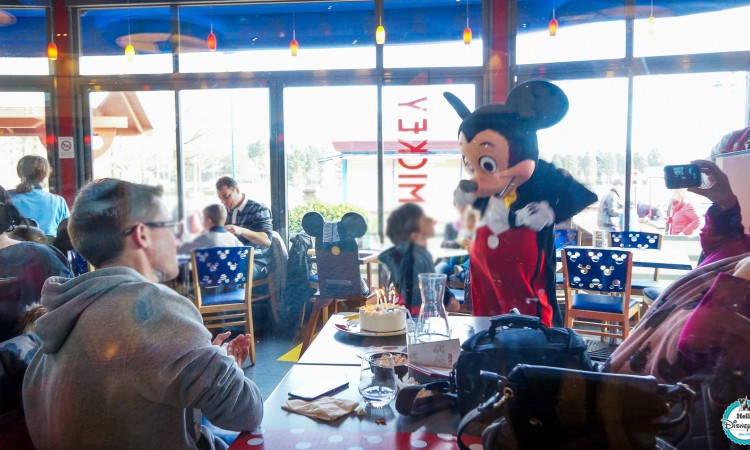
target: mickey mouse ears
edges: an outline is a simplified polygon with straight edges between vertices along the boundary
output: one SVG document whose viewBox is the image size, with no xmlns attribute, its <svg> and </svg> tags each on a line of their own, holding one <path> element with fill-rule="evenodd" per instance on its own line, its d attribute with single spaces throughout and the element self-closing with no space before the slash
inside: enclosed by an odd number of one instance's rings
<svg viewBox="0 0 750 450">
<path fill-rule="evenodd" d="M 449 92 L 444 92 L 444 96 L 454 108 L 461 118 L 465 119 L 472 115 L 501 115 L 512 114 L 525 121 L 532 129 L 543 129 L 555 125 L 564 117 L 568 110 L 569 105 L 567 97 L 560 87 L 543 80 L 530 80 L 515 87 L 509 94 L 505 104 L 493 104 L 482 106 L 472 113 L 459 98 Z"/>
</svg>

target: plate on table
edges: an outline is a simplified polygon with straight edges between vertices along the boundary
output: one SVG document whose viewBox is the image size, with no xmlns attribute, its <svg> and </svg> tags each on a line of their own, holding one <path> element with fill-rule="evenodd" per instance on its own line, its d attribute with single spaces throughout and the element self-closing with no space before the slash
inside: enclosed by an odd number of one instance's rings
<svg viewBox="0 0 750 450">
<path fill-rule="evenodd" d="M 347 316 L 347 321 L 344 323 L 336 323 L 335 326 L 338 330 L 348 334 L 363 336 L 371 336 L 375 337 L 384 336 L 393 336 L 404 335 L 407 331 L 404 329 L 391 332 L 374 332 L 360 329 L 359 316 L 355 314 L 356 315 Z"/>
</svg>

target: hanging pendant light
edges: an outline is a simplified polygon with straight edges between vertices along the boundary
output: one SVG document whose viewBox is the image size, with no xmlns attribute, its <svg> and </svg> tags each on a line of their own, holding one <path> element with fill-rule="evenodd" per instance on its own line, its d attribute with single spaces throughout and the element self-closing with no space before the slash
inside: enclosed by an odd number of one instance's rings
<svg viewBox="0 0 750 450">
<path fill-rule="evenodd" d="M 375 37 L 376 39 L 376 44 L 379 45 L 383 45 L 385 42 L 386 38 L 385 29 L 382 23 L 382 14 L 380 17 L 380 24 L 376 29 Z"/>
<path fill-rule="evenodd" d="M 655 18 L 653 14 L 653 0 L 651 0 L 650 5 L 650 14 L 647 23 L 648 30 L 648 34 L 649 36 L 653 36 L 655 32 Z"/>
<path fill-rule="evenodd" d="M 128 10 L 127 20 L 128 26 L 128 43 L 125 48 L 124 53 L 128 61 L 133 61 L 135 54 L 135 50 L 132 44 L 131 39 L 130 15 L 129 8 Z"/>
<path fill-rule="evenodd" d="M 291 54 L 293 57 L 297 56 L 299 47 L 298 41 L 296 39 L 296 30 L 295 13 L 293 10 L 293 39 L 291 40 L 289 45 Z"/>
<path fill-rule="evenodd" d="M 217 47 L 217 40 L 216 36 L 213 31 L 212 7 L 210 9 L 210 31 L 208 35 L 206 40 L 207 48 L 210 52 L 216 51 Z"/>
<path fill-rule="evenodd" d="M 217 47 L 217 39 L 215 34 L 214 34 L 212 28 L 211 30 L 207 37 L 207 49 L 211 52 L 212 52 L 216 51 Z"/>
<path fill-rule="evenodd" d="M 549 35 L 555 37 L 558 29 L 559 25 L 557 19 L 555 17 L 555 8 L 553 8 L 552 13 L 552 18 L 549 23 L 548 27 L 549 31 Z"/>
<path fill-rule="evenodd" d="M 127 58 L 128 62 L 133 60 L 135 55 L 135 51 L 134 47 L 132 43 L 128 43 L 125 49 L 124 53 Z"/>
<path fill-rule="evenodd" d="M 469 25 L 469 0 L 466 0 L 466 27 L 463 32 L 463 40 L 464 44 L 468 45 L 471 43 L 472 35 L 472 31 Z"/>
<path fill-rule="evenodd" d="M 56 61 L 58 57 L 58 49 L 55 43 L 51 41 L 48 45 L 47 50 L 47 56 L 50 61 Z"/>
</svg>

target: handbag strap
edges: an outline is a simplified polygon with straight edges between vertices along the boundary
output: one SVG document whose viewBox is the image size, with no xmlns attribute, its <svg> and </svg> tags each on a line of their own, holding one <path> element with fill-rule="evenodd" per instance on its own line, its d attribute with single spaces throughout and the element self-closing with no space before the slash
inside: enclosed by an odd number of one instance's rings
<svg viewBox="0 0 750 450">
<path fill-rule="evenodd" d="M 513 393 L 512 389 L 506 386 L 502 391 L 495 394 L 486 401 L 482 403 L 465 415 L 460 422 L 458 428 L 456 438 L 460 450 L 469 450 L 469 447 L 462 441 L 462 436 L 467 430 L 469 426 L 476 422 L 485 422 L 489 420 L 493 420 L 503 413 L 505 408 L 506 402 L 513 397 Z"/>
</svg>

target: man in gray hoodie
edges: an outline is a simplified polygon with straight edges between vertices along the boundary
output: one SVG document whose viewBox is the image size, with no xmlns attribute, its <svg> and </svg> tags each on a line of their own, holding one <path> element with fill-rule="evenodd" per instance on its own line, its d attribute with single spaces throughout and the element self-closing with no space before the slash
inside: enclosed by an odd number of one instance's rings
<svg viewBox="0 0 750 450">
<path fill-rule="evenodd" d="M 159 283 L 174 278 L 178 272 L 176 253 L 181 222 L 173 220 L 158 188 L 112 179 L 101 179 L 88 184 L 77 196 L 68 227 L 73 245 L 97 270 L 72 279 L 54 277 L 47 280 L 42 292 L 42 304 L 50 311 L 36 322 L 34 329 L 43 343 L 24 377 L 23 397 L 27 426 L 37 449 L 131 448 L 144 449 L 179 449 L 214 448 L 215 441 L 208 431 L 196 424 L 194 410 L 200 410 L 214 425 L 234 431 L 253 430 L 260 425 L 263 411 L 262 400 L 257 386 L 246 378 L 237 362 L 248 356 L 248 336 L 241 336 L 222 348 L 213 344 L 197 309 L 190 301 Z"/>
</svg>

